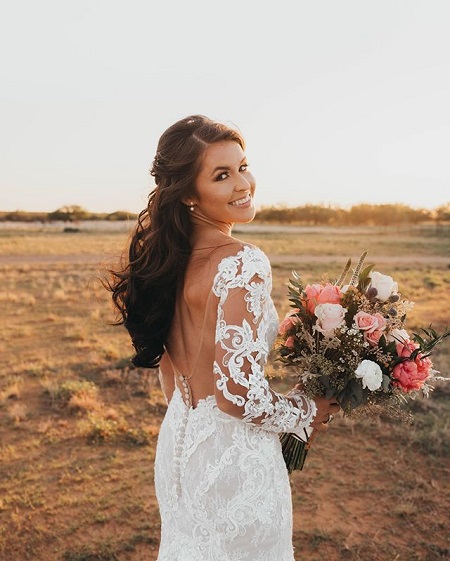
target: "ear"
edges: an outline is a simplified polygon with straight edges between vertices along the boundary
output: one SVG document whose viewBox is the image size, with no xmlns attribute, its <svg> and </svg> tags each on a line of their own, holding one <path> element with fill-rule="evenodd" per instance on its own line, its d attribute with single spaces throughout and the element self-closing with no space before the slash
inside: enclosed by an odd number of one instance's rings
<svg viewBox="0 0 450 561">
<path fill-rule="evenodd" d="M 195 197 L 183 197 L 181 200 L 182 203 L 188 207 L 190 207 L 192 204 L 195 205 L 197 204 Z"/>
</svg>

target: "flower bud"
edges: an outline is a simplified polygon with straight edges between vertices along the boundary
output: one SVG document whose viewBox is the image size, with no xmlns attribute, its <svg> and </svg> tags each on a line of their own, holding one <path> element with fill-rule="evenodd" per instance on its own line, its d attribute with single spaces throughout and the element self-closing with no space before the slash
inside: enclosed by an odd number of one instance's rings
<svg viewBox="0 0 450 561">
<path fill-rule="evenodd" d="M 391 303 L 397 302 L 400 298 L 401 297 L 397 294 L 392 294 L 389 298 L 389 302 L 393 302 Z"/>
<path fill-rule="evenodd" d="M 374 298 L 377 296 L 378 292 L 377 288 L 371 287 L 366 291 L 366 296 L 369 300 Z"/>
</svg>

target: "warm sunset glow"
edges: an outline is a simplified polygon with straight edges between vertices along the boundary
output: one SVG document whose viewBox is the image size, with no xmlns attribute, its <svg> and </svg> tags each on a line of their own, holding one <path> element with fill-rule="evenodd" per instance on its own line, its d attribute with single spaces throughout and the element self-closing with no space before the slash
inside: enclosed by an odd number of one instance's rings
<svg viewBox="0 0 450 561">
<path fill-rule="evenodd" d="M 450 167 L 447 162 L 450 142 L 450 39 L 448 31 L 450 4 L 444 0 L 420 1 L 381 0 L 377 2 L 294 1 L 270 2 L 230 0 L 218 10 L 215 3 L 199 0 L 188 2 L 119 2 L 115 1 L 65 2 L 46 0 L 33 2 L 10 2 L 3 7 L 0 43 L 3 54 L 0 95 L 1 135 L 0 210 L 50 211 L 67 204 L 76 204 L 101 213 L 124 209 L 137 213 L 144 205 L 152 183 L 148 172 L 159 135 L 177 119 L 197 112 L 238 125 L 247 139 L 249 163 L 258 183 L 257 205 L 333 204 L 345 207 L 359 203 L 400 203 L 415 207 L 433 208 L 450 201 Z"/>
</svg>

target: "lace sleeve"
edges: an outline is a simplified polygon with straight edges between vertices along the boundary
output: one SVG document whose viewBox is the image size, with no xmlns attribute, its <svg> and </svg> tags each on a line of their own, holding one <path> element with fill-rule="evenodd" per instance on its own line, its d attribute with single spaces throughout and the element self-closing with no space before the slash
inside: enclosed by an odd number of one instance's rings
<svg viewBox="0 0 450 561">
<path fill-rule="evenodd" d="M 270 431 L 279 432 L 294 432 L 299 429 L 309 427 L 316 413 L 315 403 L 299 391 L 293 392 L 289 398 L 272 390 L 263 373 L 272 341 L 270 341 L 273 313 L 273 305 L 270 296 L 271 281 L 270 266 L 264 254 L 258 249 L 245 246 L 238 254 L 222 260 L 213 285 L 213 291 L 219 299 L 215 341 L 215 350 L 214 373 L 217 377 L 216 388 L 217 401 L 222 409 L 231 415 Z"/>
</svg>

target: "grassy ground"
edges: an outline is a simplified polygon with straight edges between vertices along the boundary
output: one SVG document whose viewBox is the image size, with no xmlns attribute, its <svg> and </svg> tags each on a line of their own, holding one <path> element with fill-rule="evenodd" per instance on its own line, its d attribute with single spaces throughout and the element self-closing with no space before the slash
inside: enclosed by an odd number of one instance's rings
<svg viewBox="0 0 450 561">
<path fill-rule="evenodd" d="M 156 559 L 159 534 L 159 520 L 153 485 L 154 448 L 165 405 L 153 372 L 129 369 L 130 344 L 124 331 L 107 323 L 113 320 L 107 295 L 96 279 L 103 269 L 119 254 L 127 236 L 122 233 L 0 233 L 1 310 L 0 349 L 0 559 L 7 561 L 44 560 L 49 561 L 137 561 Z M 305 470 L 292 475 L 296 556 L 304 561 L 438 561 L 450 558 L 449 489 L 450 384 L 441 383 L 430 399 L 414 402 L 415 423 L 411 427 L 394 420 L 335 420 L 327 434 L 318 438 L 309 455 Z M 445 232 L 366 229 L 358 230 L 311 231 L 300 233 L 266 234 L 239 230 L 238 237 L 260 245 L 272 258 L 274 278 L 274 299 L 281 317 L 288 310 L 285 285 L 294 267 L 307 282 L 319 280 L 325 271 L 334 279 L 348 255 L 355 260 L 365 248 L 376 258 L 377 270 L 395 277 L 403 294 L 417 303 L 408 320 L 410 329 L 431 323 L 440 330 L 449 322 L 450 238 Z M 450 345 L 448 341 L 436 350 L 434 364 L 444 374 L 450 374 Z M 279 364 L 271 361 L 274 385 L 283 390 L 290 383 L 280 375 Z"/>
</svg>

